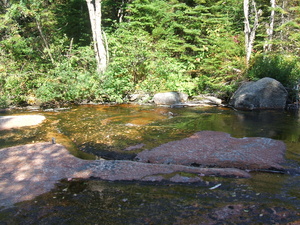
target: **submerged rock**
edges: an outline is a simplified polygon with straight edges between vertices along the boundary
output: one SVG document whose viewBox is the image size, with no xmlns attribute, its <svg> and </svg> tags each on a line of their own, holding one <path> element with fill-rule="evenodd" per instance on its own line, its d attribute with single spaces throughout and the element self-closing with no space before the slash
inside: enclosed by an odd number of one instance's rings
<svg viewBox="0 0 300 225">
<path fill-rule="evenodd" d="M 43 122 L 44 119 L 45 121 L 45 117 L 41 115 L 21 115 L 19 116 L 0 116 L 0 130 L 2 130 L 16 128 L 27 126 L 32 126 L 37 125 Z"/>
<path fill-rule="evenodd" d="M 202 94 L 201 95 L 195 96 L 193 98 L 193 102 L 196 103 L 200 104 L 215 105 L 219 106 L 222 105 L 222 100 L 216 97 L 208 95 Z"/>
<path fill-rule="evenodd" d="M 163 164 L 172 164 L 189 165 L 212 167 L 225 167 L 255 170 L 276 169 L 283 169 L 280 164 L 284 162 L 284 155 L 286 147 L 282 141 L 275 140 L 267 138 L 252 137 L 238 138 L 233 138 L 228 134 L 223 132 L 203 131 L 194 134 L 190 137 L 177 141 L 173 141 L 162 145 L 151 150 L 145 150 L 136 155 L 136 161 Z"/>
<path fill-rule="evenodd" d="M 113 160 L 109 161 L 103 160 L 83 160 L 71 155 L 65 147 L 59 144 L 39 143 L 0 149 L 0 207 L 8 207 L 17 202 L 29 200 L 52 189 L 58 181 L 65 178 L 69 180 L 73 178 L 85 178 L 95 177 L 101 179 L 113 181 L 118 180 L 163 181 L 164 180 L 174 182 L 198 182 L 202 180 L 201 177 L 206 175 L 238 177 L 251 177 L 248 173 L 239 169 L 225 168 L 202 168 L 179 165 L 169 165 L 144 163 L 122 160 Z M 192 174 L 192 177 L 178 176 L 179 171 L 188 174 Z"/>
<path fill-rule="evenodd" d="M 285 109 L 288 94 L 286 90 L 282 84 L 273 78 L 266 77 L 254 82 L 248 82 L 242 85 L 233 95 L 230 100 L 229 104 L 235 108 L 244 110 L 263 109 Z"/>
</svg>

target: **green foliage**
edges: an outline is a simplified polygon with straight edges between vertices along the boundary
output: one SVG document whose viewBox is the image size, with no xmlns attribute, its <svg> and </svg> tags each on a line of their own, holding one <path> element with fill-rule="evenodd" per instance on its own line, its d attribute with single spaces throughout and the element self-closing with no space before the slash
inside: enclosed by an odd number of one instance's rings
<svg viewBox="0 0 300 225">
<path fill-rule="evenodd" d="M 137 91 L 142 90 L 140 91 L 154 93 L 164 91 L 171 91 L 175 90 L 186 93 L 190 95 L 195 94 L 196 87 L 196 83 L 186 71 L 184 64 L 177 61 L 171 58 L 162 59 L 158 58 L 156 61 L 152 61 L 152 64 L 146 69 L 149 69 L 148 73 L 147 78 L 139 82 L 136 87 Z"/>
<path fill-rule="evenodd" d="M 93 51 L 89 45 L 80 47 L 75 42 L 82 43 L 77 36 L 68 38 L 64 31 L 68 34 L 72 35 L 66 28 L 68 21 L 55 15 L 59 15 L 62 6 L 56 7 L 48 1 L 35 1 L 23 1 L 13 4 L 7 10 L 5 16 L 0 17 L 0 58 L 1 56 L 0 69 L 1 73 L 0 80 L 0 95 L 4 99 L 6 104 L 38 104 L 50 101 L 79 101 L 92 99 L 96 100 L 100 97 L 97 95 L 99 82 L 99 78 L 95 71 L 96 65 Z M 61 30 L 57 25 L 65 28 Z M 70 12 L 68 11 L 65 16 L 67 17 Z"/>
<path fill-rule="evenodd" d="M 96 64 L 92 49 L 90 24 L 86 2 L 82 0 L 28 0 L 24 1 L 9 1 L 9 4 L 0 3 L 0 105 L 19 104 L 35 104 L 52 101 L 81 101 L 85 100 L 122 102 L 127 100 L 127 96 L 134 92 L 143 92 L 152 94 L 161 91 L 181 91 L 193 96 L 202 93 L 211 93 L 226 98 L 234 91 L 243 71 L 247 71 L 246 76 L 250 79 L 258 79 L 265 76 L 273 77 L 289 87 L 293 86 L 299 80 L 299 69 L 298 56 L 300 47 L 299 24 L 299 7 L 296 0 L 291 0 L 284 5 L 279 1 L 275 10 L 275 27 L 273 39 L 268 42 L 272 44 L 272 54 L 260 55 L 267 40 L 266 26 L 269 22 L 270 9 L 268 1 L 257 2 L 258 8 L 263 10 L 257 34 L 254 51 L 257 56 L 248 70 L 245 65 L 243 7 L 243 1 L 237 0 L 222 1 L 188 0 L 108 0 L 102 2 L 103 29 L 107 32 L 110 57 L 109 69 L 101 77 L 96 72 Z"/>
<path fill-rule="evenodd" d="M 248 71 L 246 71 L 246 77 L 251 80 L 256 80 L 260 79 L 264 77 L 270 77 L 275 79 L 282 83 L 288 91 L 289 95 L 289 99 L 292 103 L 299 100 L 299 91 L 297 87 L 300 81 L 300 68 L 299 57 L 290 55 L 270 54 L 272 55 L 260 55 L 255 58 L 252 65 L 250 66 Z"/>
<path fill-rule="evenodd" d="M 124 69 L 120 67 L 113 67 L 108 70 L 105 74 L 105 76 L 102 81 L 101 88 L 101 90 L 97 92 L 102 98 L 104 101 L 121 103 L 124 102 L 128 94 L 133 91 L 133 85 L 134 87 L 132 80 L 129 76 L 123 76 L 122 74 L 126 73 L 126 69 Z"/>
<path fill-rule="evenodd" d="M 56 64 L 51 66 L 42 64 L 41 67 L 30 68 L 28 65 L 24 65 L 23 71 L 16 69 L 15 71 L 4 68 L 5 73 L 1 76 L 0 83 L 2 87 L 0 91 L 0 95 L 6 96 L 7 104 L 36 104 L 46 102 L 57 101 L 72 102 L 92 99 L 95 100 L 99 99 L 98 92 L 98 88 L 100 88 L 99 77 L 95 71 L 96 65 L 93 50 L 89 47 L 81 47 L 68 52 L 69 55 L 62 55 L 56 58 Z M 51 50 L 55 54 L 58 50 L 62 51 L 61 47 L 57 46 Z"/>
<path fill-rule="evenodd" d="M 186 65 L 175 58 L 168 56 L 168 52 L 162 43 L 156 43 L 148 33 L 142 30 L 131 31 L 129 27 L 124 26 L 119 28 L 117 32 L 114 33 L 114 36 L 109 36 L 110 44 L 110 51 L 112 59 L 110 64 L 109 71 L 106 75 L 108 77 L 112 77 L 120 82 L 123 80 L 124 85 L 125 83 L 123 94 L 125 94 L 129 91 L 139 91 L 153 93 L 166 90 L 177 90 L 186 92 L 192 94 L 195 87 L 190 75 L 186 73 Z"/>
<path fill-rule="evenodd" d="M 257 80 L 264 77 L 270 77 L 275 79 L 282 83 L 285 87 L 292 88 L 296 84 L 297 84 L 300 78 L 300 68 L 299 57 L 292 56 L 286 55 L 270 54 L 272 55 L 260 55 L 255 58 L 252 64 L 246 74 L 247 77 L 252 80 Z"/>
<path fill-rule="evenodd" d="M 278 7 L 280 10 L 277 15 L 277 18 L 280 17 L 280 22 L 275 28 L 275 38 L 273 42 L 274 48 L 273 46 L 273 51 L 283 54 L 288 54 L 299 55 L 300 51 L 299 52 L 300 46 L 300 34 L 299 36 L 300 28 L 300 23 L 299 25 L 300 17 L 300 12 L 299 1 L 292 0 L 284 3 L 282 7 Z"/>
<path fill-rule="evenodd" d="M 211 5 L 198 2 L 183 3 L 175 0 L 167 2 L 162 0 L 148 1 L 135 0 L 129 5 L 127 11 L 131 13 L 126 18 L 129 22 L 121 24 L 109 38 L 111 56 L 112 60 L 111 65 L 112 71 L 115 66 L 123 68 L 124 74 L 119 76 L 125 79 L 130 79 L 135 85 L 135 91 L 139 90 L 152 93 L 165 90 L 176 90 L 183 91 L 191 95 L 199 92 L 221 90 L 213 86 L 222 86 L 229 79 L 236 79 L 233 75 L 235 68 L 242 69 L 244 65 L 242 58 L 243 54 L 243 45 L 238 34 L 231 30 L 234 25 L 228 15 L 228 8 L 221 4 L 221 2 Z M 207 78 L 204 83 L 203 77 Z"/>
<path fill-rule="evenodd" d="M 6 108 L 8 106 L 7 101 L 8 100 L 4 97 L 0 97 L 0 108 Z"/>
<path fill-rule="evenodd" d="M 81 0 L 61 0 L 61 3 L 56 5 L 54 9 L 54 13 L 57 20 L 57 25 L 60 29 L 59 28 L 60 37 L 65 35 L 70 39 L 74 39 L 74 43 L 82 46 L 86 46 L 90 44 L 91 36 L 91 32 L 89 16 L 86 2 Z"/>
<path fill-rule="evenodd" d="M 35 96 L 43 102 L 52 101 L 80 101 L 93 98 L 97 98 L 96 94 L 99 83 L 99 78 L 97 74 L 91 71 L 95 71 L 96 63 L 94 58 L 92 49 L 89 47 L 82 47 L 77 49 L 70 52 L 70 55 L 66 56 L 50 70 L 49 70 L 47 75 L 43 77 L 39 77 L 36 87 Z"/>
</svg>

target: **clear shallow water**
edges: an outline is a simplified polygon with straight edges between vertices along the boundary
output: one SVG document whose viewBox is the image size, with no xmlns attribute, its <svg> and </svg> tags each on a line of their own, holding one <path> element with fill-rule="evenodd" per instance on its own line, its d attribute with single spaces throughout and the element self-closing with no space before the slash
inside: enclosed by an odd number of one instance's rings
<svg viewBox="0 0 300 225">
<path fill-rule="evenodd" d="M 90 224 L 123 224 L 127 221 L 133 224 L 201 224 L 212 224 L 232 222 L 238 224 L 272 224 L 277 223 L 282 224 L 300 219 L 300 178 L 299 173 L 291 174 L 253 173 L 251 179 L 234 179 L 210 177 L 204 179 L 202 183 L 188 185 L 129 182 L 111 182 L 95 180 L 73 181 L 62 181 L 54 191 L 43 195 L 32 201 L 19 204 L 14 208 L 0 212 L 0 221 L 12 223 L 22 220 L 31 223 L 39 221 L 45 224 L 61 222 L 61 224 L 80 224 L 84 221 Z M 224 131 L 235 137 L 267 137 L 284 141 L 287 146 L 286 156 L 287 160 L 286 167 L 300 171 L 300 116 L 298 112 L 275 111 L 263 111 L 245 112 L 224 108 L 187 108 L 175 109 L 147 106 L 126 105 L 114 106 L 80 106 L 57 112 L 41 112 L 13 111 L 8 114 L 44 114 L 48 120 L 40 126 L 7 131 L 0 131 L 0 148 L 21 144 L 43 141 L 50 141 L 52 137 L 56 137 L 57 142 L 65 145 L 75 155 L 82 158 L 91 159 L 95 156 L 107 159 L 132 159 L 136 153 L 144 149 L 150 149 L 163 143 L 184 138 L 198 131 L 205 130 Z M 217 184 L 222 184 L 219 188 L 212 190 L 208 189 Z"/>
</svg>

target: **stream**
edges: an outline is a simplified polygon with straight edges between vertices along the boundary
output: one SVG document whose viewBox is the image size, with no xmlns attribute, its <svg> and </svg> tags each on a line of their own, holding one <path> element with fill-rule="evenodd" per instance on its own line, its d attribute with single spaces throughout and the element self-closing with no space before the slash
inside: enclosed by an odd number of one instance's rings
<svg viewBox="0 0 300 225">
<path fill-rule="evenodd" d="M 237 111 L 223 107 L 200 107 L 174 108 L 127 104 L 121 105 L 91 105 L 73 106 L 63 109 L 40 110 L 24 109 L 13 110 L 0 114 L 1 116 L 10 115 L 38 114 L 46 116 L 46 120 L 42 125 L 10 130 L 0 131 L 0 149 L 7 147 L 23 144 L 50 141 L 55 138 L 56 142 L 65 145 L 74 156 L 84 159 L 125 160 L 132 160 L 138 152 L 156 147 L 164 143 L 185 138 L 196 132 L 206 130 L 229 132 L 234 137 L 265 137 L 284 141 L 287 147 L 285 168 L 295 172 L 287 173 L 276 173 L 252 172 L 250 179 L 240 179 L 216 177 L 203 177 L 203 182 L 189 184 L 165 182 L 108 181 L 92 178 L 85 180 L 81 179 L 63 180 L 50 192 L 41 195 L 32 200 L 16 204 L 12 208 L 0 210 L 0 224 L 146 224 L 300 224 L 300 113 L 296 111 Z"/>
</svg>

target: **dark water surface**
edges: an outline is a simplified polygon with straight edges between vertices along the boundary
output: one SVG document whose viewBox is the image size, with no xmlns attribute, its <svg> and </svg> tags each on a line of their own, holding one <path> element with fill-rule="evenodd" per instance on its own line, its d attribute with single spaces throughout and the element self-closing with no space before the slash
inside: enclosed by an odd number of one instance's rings
<svg viewBox="0 0 300 225">
<path fill-rule="evenodd" d="M 235 111 L 231 109 L 214 107 L 200 108 L 196 107 L 176 109 L 148 106 L 127 105 L 107 106 L 98 106 L 78 106 L 63 110 L 29 112 L 25 110 L 12 111 L 7 114 L 41 114 L 46 116 L 47 120 L 42 126 L 5 131 L 0 131 L 0 148 L 16 145 L 51 140 L 54 136 L 57 142 L 66 146 L 75 156 L 86 159 L 102 158 L 107 159 L 131 159 L 140 151 L 153 148 L 161 144 L 171 141 L 185 138 L 198 131 L 204 130 L 223 131 L 229 133 L 235 137 L 266 137 L 284 141 L 287 146 L 286 158 L 288 162 L 284 166 L 294 172 L 290 174 L 266 173 L 252 173 L 252 179 L 238 179 L 211 177 L 203 178 L 203 182 L 188 184 L 137 182 L 111 182 L 94 179 L 84 180 L 61 181 L 53 191 L 42 195 L 31 201 L 20 203 L 13 208 L 0 211 L 0 224 L 159 224 L 300 224 L 300 116 L 299 112 L 273 111 L 259 111 L 249 112 Z M 213 190 L 209 188 L 222 184 Z"/>
</svg>

